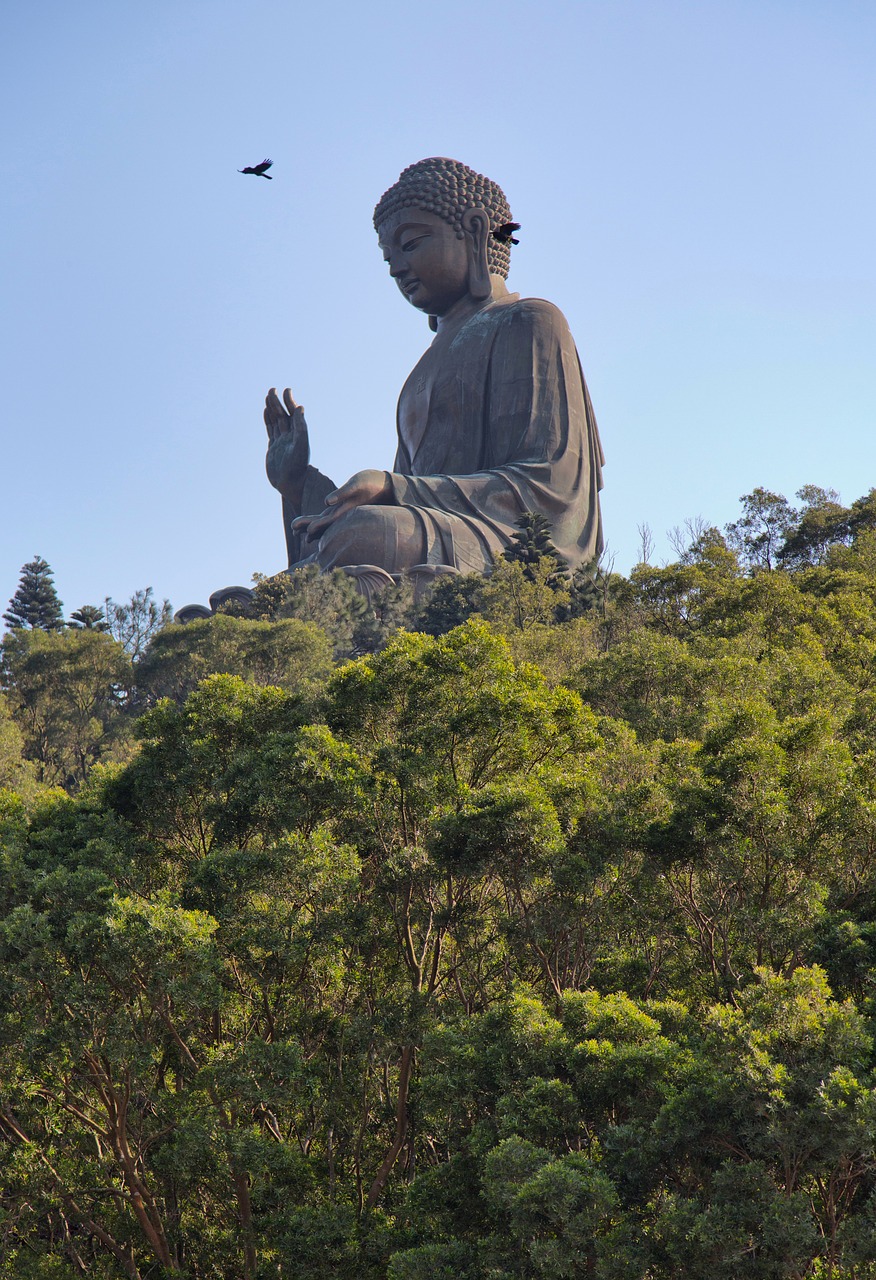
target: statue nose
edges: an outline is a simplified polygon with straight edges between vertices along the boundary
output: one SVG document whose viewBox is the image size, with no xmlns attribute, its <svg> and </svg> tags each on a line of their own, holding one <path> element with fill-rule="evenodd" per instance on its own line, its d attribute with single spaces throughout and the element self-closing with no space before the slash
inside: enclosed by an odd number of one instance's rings
<svg viewBox="0 0 876 1280">
<path fill-rule="evenodd" d="M 407 269 L 407 265 L 406 256 L 398 248 L 390 252 L 387 259 L 390 275 L 394 279 L 404 274 Z"/>
</svg>

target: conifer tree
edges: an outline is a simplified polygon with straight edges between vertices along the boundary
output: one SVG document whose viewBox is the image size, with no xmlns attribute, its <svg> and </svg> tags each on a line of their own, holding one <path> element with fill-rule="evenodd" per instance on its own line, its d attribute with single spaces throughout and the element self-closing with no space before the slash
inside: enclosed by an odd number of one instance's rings
<svg viewBox="0 0 876 1280">
<path fill-rule="evenodd" d="M 105 616 L 104 610 L 98 606 L 85 604 L 71 614 L 68 621 L 70 628 L 103 631 L 109 630 L 110 625 Z"/>
<path fill-rule="evenodd" d="M 548 584 L 555 589 L 563 588 L 568 572 L 568 565 L 551 540 L 551 524 L 543 514 L 534 512 L 524 512 L 516 522 L 517 531 L 503 553 L 503 558 L 511 562 L 521 562 L 530 581 L 535 581 L 534 567 L 545 557 L 553 562 L 555 567 Z"/>
<path fill-rule="evenodd" d="M 3 618 L 11 629 L 40 629 L 48 632 L 62 630 L 64 625 L 62 606 L 54 585 L 52 571 L 48 563 L 41 556 L 36 556 L 22 567 L 19 585 Z"/>
<path fill-rule="evenodd" d="M 153 588 L 149 587 L 136 590 L 127 604 L 119 604 L 108 598 L 105 602 L 104 616 L 107 624 L 99 629 L 107 631 L 120 643 L 135 662 L 139 659 L 153 636 L 172 620 L 173 610 L 170 601 L 166 599 L 159 605 L 153 594 Z"/>
</svg>

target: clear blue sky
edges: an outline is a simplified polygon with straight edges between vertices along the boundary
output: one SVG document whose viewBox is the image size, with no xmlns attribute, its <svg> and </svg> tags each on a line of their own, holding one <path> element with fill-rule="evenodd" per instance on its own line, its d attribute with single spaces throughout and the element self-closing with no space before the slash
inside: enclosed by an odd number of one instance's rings
<svg viewBox="0 0 876 1280">
<path fill-rule="evenodd" d="M 447 0 L 430 6 L 273 0 L 31 0 L 3 5 L 0 21 L 0 110 L 5 127 L 2 168 L 2 522 L 0 526 L 0 612 L 16 588 L 21 564 L 38 552 L 51 563 L 66 610 L 150 585 L 177 607 L 285 564 L 278 498 L 264 477 L 263 397 L 270 385 L 289 385 L 306 408 L 316 463 L 339 483 L 359 467 L 392 465 L 396 394 L 431 335 L 387 278 L 370 222 L 374 202 L 408 162 L 437 153 L 461 159 L 500 182 L 523 229 L 509 279 L 513 290 L 555 301 L 567 315 L 581 353 L 607 455 L 603 515 L 616 569 L 626 572 L 637 557 L 639 523 L 652 527 L 658 560 L 671 556 L 664 531 L 697 514 L 720 526 L 738 516 L 738 497 L 760 484 L 791 497 L 805 482 L 836 488 L 847 503 L 876 485 L 876 162 L 876 7 L 868 0 Z M 235 172 L 266 157 L 275 160 L 271 183 Z"/>
</svg>

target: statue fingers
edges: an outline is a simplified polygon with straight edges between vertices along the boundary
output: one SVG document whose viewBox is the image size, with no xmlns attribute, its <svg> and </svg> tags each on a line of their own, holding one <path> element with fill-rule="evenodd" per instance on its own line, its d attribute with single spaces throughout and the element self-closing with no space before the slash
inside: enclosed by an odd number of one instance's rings
<svg viewBox="0 0 876 1280">
<path fill-rule="evenodd" d="M 308 442 L 308 430 L 302 406 L 296 406 L 291 419 L 290 429 L 295 436 L 300 440 L 306 443 Z"/>
<path fill-rule="evenodd" d="M 264 416 L 269 436 L 273 440 L 281 434 L 289 429 L 289 418 L 280 401 L 275 388 L 271 388 L 266 398 Z"/>
<path fill-rule="evenodd" d="M 299 517 L 293 524 L 293 528 L 302 531 L 308 541 L 312 540 L 317 537 L 330 525 L 337 519 L 356 506 L 354 502 L 348 502 L 339 507 L 335 506 L 327 508 L 317 515 L 308 517 Z"/>
<path fill-rule="evenodd" d="M 276 408 L 278 404 L 275 388 L 271 388 L 268 393 L 265 400 L 265 406 L 263 415 L 269 438 L 272 441 L 276 438 Z"/>
<path fill-rule="evenodd" d="M 290 416 L 294 416 L 296 411 L 301 409 L 292 396 L 291 389 L 287 387 L 283 392 L 283 402 Z"/>
<path fill-rule="evenodd" d="M 343 504 L 355 504 L 356 500 L 361 500 L 360 486 L 356 475 L 327 494 L 324 499 L 327 508 L 334 509 Z"/>
<path fill-rule="evenodd" d="M 332 521 L 334 517 L 334 513 L 324 511 L 318 515 L 310 517 L 299 526 L 297 521 L 293 523 L 293 528 L 299 529 L 304 535 L 305 539 L 309 541 L 317 537 Z"/>
<path fill-rule="evenodd" d="M 293 531 L 302 535 L 306 542 L 317 537 L 327 523 L 331 522 L 330 518 L 326 521 L 325 516 L 332 513 L 323 512 L 318 515 L 299 516 L 290 524 Z"/>
</svg>

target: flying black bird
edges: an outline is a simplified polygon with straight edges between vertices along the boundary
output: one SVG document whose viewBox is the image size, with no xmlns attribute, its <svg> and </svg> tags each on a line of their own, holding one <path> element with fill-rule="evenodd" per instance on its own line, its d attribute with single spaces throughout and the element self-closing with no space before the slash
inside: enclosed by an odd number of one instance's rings
<svg viewBox="0 0 876 1280">
<path fill-rule="evenodd" d="M 272 180 L 272 176 L 265 171 L 273 165 L 271 159 L 265 159 L 260 164 L 237 171 L 246 174 L 252 174 Z"/>
<path fill-rule="evenodd" d="M 509 242 L 513 245 L 519 244 L 519 240 L 513 236 L 513 232 L 520 230 L 520 224 L 509 222 L 502 225 L 491 233 L 494 238 L 503 243 Z"/>
</svg>

